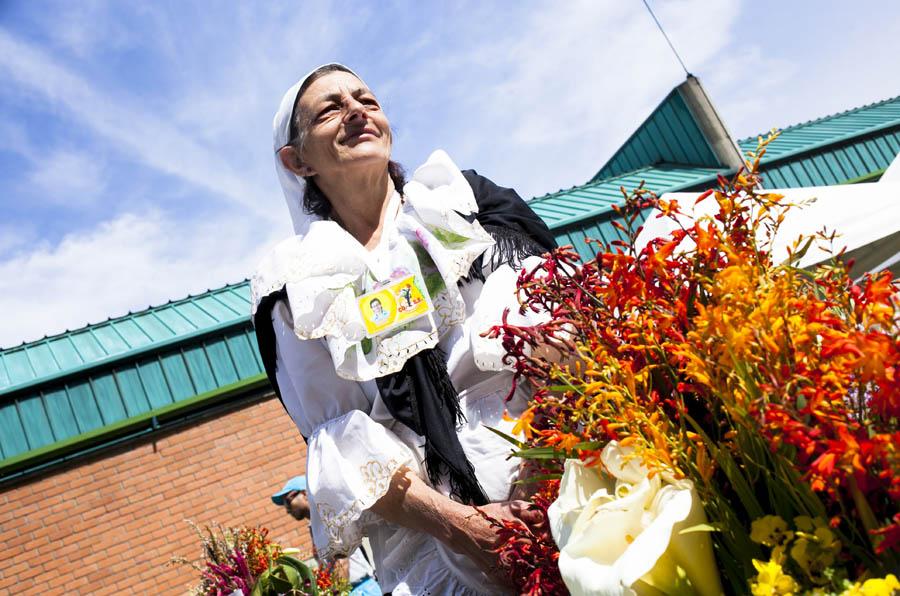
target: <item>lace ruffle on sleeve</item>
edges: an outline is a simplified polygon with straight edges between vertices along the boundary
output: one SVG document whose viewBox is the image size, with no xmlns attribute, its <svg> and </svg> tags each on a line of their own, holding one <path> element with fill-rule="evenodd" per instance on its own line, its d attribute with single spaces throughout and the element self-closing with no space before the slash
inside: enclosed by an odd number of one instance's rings
<svg viewBox="0 0 900 596">
<path fill-rule="evenodd" d="M 346 555 L 358 547 L 368 525 L 380 519 L 368 509 L 388 491 L 393 474 L 402 467 L 415 467 L 413 454 L 390 430 L 372 420 L 366 413 L 356 410 L 320 426 L 310 439 L 308 447 L 307 476 L 311 509 L 311 523 L 314 541 L 319 552 L 322 556 Z"/>
<path fill-rule="evenodd" d="M 350 553 L 359 545 L 367 525 L 379 519 L 366 511 L 388 491 L 390 479 L 399 468 L 406 466 L 415 469 L 416 464 L 412 452 L 389 430 L 369 417 L 370 402 L 359 383 L 340 378 L 335 374 L 330 355 L 321 340 L 301 340 L 293 333 L 288 306 L 282 301 L 273 309 L 272 316 L 276 337 L 277 354 L 276 371 L 284 405 L 302 434 L 308 438 L 306 471 L 311 512 L 311 525 L 316 549 L 324 556 Z"/>
</svg>

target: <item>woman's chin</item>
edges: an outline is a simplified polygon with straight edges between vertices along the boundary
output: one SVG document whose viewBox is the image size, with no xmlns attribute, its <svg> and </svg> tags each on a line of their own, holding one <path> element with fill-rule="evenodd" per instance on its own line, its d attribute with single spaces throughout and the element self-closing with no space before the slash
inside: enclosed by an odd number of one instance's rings
<svg viewBox="0 0 900 596">
<path fill-rule="evenodd" d="M 345 167 L 352 167 L 364 165 L 381 164 L 386 168 L 391 156 L 390 149 L 386 149 L 380 144 L 373 142 L 362 142 L 352 147 L 346 146 L 342 152 L 340 157 L 341 165 Z"/>
</svg>

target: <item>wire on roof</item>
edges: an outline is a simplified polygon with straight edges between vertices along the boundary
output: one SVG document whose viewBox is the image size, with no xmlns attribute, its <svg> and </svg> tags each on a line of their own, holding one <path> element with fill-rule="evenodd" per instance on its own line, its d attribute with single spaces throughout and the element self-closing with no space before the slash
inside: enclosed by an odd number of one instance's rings
<svg viewBox="0 0 900 596">
<path fill-rule="evenodd" d="M 647 0 L 642 0 L 643 3 L 658 27 L 673 53 L 688 77 L 692 76 L 691 75 L 682 59 L 675 48 L 660 22 L 648 4 Z"/>
</svg>

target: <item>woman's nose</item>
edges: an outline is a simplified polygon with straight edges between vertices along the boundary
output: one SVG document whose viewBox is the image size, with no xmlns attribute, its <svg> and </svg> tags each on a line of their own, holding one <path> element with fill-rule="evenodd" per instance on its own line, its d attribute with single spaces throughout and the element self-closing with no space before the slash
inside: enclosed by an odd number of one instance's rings
<svg viewBox="0 0 900 596">
<path fill-rule="evenodd" d="M 355 98 L 351 97 L 345 101 L 345 116 L 344 118 L 345 122 L 352 122 L 364 116 L 365 106 L 360 101 Z"/>
</svg>

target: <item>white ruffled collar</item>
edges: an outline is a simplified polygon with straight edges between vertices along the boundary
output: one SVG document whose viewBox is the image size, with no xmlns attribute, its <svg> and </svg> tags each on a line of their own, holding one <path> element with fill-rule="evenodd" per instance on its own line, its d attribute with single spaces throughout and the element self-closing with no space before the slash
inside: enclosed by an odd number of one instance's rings
<svg viewBox="0 0 900 596">
<path fill-rule="evenodd" d="M 254 317 L 263 298 L 284 289 L 289 301 L 295 334 L 302 339 L 322 338 L 327 344 L 339 376 L 354 380 L 368 380 L 399 370 L 410 356 L 436 345 L 441 335 L 465 318 L 465 304 L 457 287 L 458 281 L 468 273 L 472 263 L 495 242 L 477 221 L 469 222 L 462 216 L 478 212 L 477 203 L 468 182 L 446 153 L 438 150 L 417 170 L 404 188 L 404 200 L 398 210 L 389 209 L 395 216 L 386 220 L 381 243 L 388 255 L 388 264 L 377 263 L 375 254 L 370 252 L 337 223 L 329 220 L 313 221 L 305 235 L 291 237 L 278 244 L 264 257 L 251 281 L 251 306 Z M 366 340 L 356 299 L 365 288 L 366 280 L 385 275 L 384 266 L 414 270 L 424 285 L 440 289 L 432 294 L 433 316 L 385 335 Z"/>
</svg>

